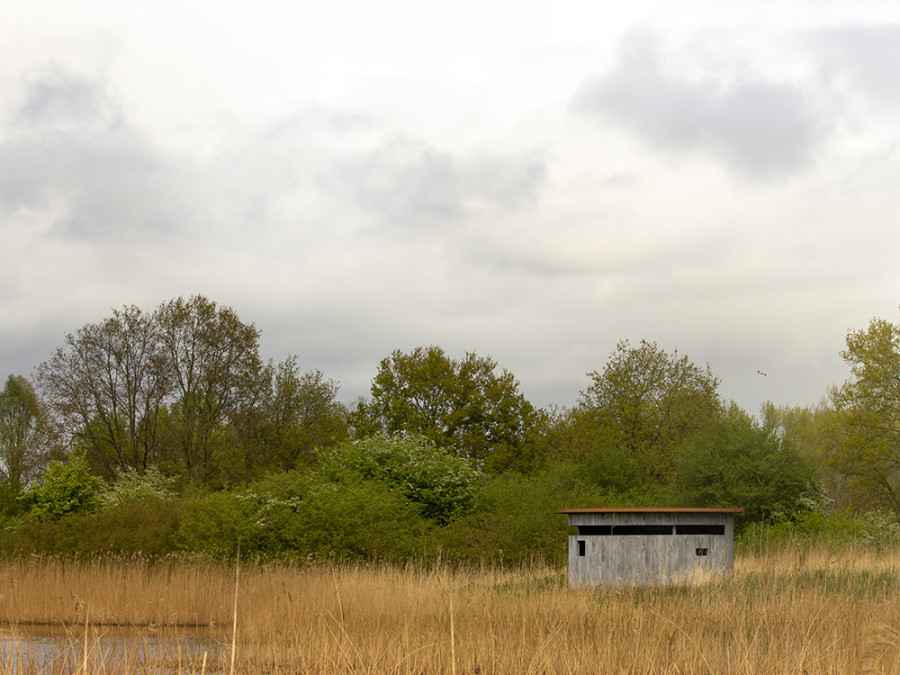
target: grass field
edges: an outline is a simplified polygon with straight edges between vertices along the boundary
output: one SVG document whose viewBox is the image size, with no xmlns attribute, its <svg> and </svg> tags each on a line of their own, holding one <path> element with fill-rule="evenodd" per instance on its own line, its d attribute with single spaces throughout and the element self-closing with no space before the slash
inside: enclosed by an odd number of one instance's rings
<svg viewBox="0 0 900 675">
<path fill-rule="evenodd" d="M 734 574 L 669 589 L 569 591 L 563 569 L 423 569 L 415 567 L 242 564 L 237 574 L 234 565 L 134 558 L 70 560 L 37 557 L 0 561 L 0 617 L 12 633 L 34 623 L 67 628 L 71 637 L 68 658 L 50 669 L 22 654 L 0 666 L 0 672 L 164 672 L 232 672 L 250 673 L 516 673 L 900 673 L 900 552 L 796 547 L 786 547 L 778 552 L 759 556 L 738 555 Z M 171 646 L 127 654 L 125 660 L 113 664 L 92 646 L 111 627 L 132 627 L 138 636 L 199 626 L 217 642 L 202 657 Z"/>
</svg>

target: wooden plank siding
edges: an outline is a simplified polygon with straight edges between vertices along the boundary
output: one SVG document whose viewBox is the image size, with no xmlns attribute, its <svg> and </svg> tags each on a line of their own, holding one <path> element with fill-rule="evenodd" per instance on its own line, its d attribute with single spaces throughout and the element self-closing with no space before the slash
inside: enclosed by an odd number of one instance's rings
<svg viewBox="0 0 900 675">
<path fill-rule="evenodd" d="M 569 585 L 573 587 L 590 586 L 646 586 L 689 582 L 699 574 L 723 574 L 734 569 L 734 514 L 740 510 L 673 510 L 658 509 L 588 510 L 561 510 L 569 516 L 569 525 L 580 528 L 581 532 L 569 536 Z M 653 532 L 668 532 L 664 533 L 643 534 L 647 527 Z"/>
</svg>

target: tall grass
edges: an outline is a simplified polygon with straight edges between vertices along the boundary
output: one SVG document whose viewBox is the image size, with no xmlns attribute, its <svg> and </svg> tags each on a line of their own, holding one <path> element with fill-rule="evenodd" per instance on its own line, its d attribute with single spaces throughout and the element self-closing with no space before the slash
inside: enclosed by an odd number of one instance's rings
<svg viewBox="0 0 900 675">
<path fill-rule="evenodd" d="M 169 627 L 202 626 L 223 648 L 210 650 L 204 665 L 198 653 L 175 655 L 170 648 L 151 657 L 177 672 L 229 672 L 231 641 L 237 616 L 235 671 L 247 673 L 679 673 L 900 673 L 900 563 L 894 555 L 867 550 L 787 547 L 764 554 L 738 556 L 735 573 L 682 586 L 656 589 L 569 590 L 563 570 L 546 568 L 444 568 L 242 563 L 236 610 L 234 605 L 236 572 L 233 565 L 172 559 L 106 558 L 75 560 L 35 557 L 0 562 L 0 616 L 15 630 L 30 622 L 71 627 L 73 652 L 90 654 L 92 640 L 107 626 L 132 626 L 139 635 Z M 137 653 L 126 666 L 108 665 L 94 655 L 90 672 L 131 672 L 137 670 Z M 72 657 L 69 672 L 78 672 L 83 663 Z M 151 672 L 144 653 L 141 667 Z"/>
</svg>

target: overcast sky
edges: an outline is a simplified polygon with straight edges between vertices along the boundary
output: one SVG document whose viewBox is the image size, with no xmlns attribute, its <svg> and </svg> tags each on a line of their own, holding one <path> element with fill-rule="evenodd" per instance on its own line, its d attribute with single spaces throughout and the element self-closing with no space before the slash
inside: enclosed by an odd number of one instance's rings
<svg viewBox="0 0 900 675">
<path fill-rule="evenodd" d="M 622 339 L 651 341 L 708 365 L 722 379 L 720 393 L 755 414 L 763 403 L 814 405 L 849 374 L 840 356 L 847 330 L 864 328 L 874 316 L 900 321 L 900 3 L 859 1 L 647 2 L 412 1 L 154 2 L 32 0 L 3 7 L 0 36 L 0 373 L 29 374 L 63 342 L 64 335 L 129 303 L 150 311 L 165 300 L 202 293 L 262 329 L 264 356 L 278 360 L 295 353 L 303 370 L 318 369 L 339 382 L 344 401 L 367 394 L 379 361 L 394 351 L 435 344 L 457 357 L 474 350 L 514 373 L 533 403 L 571 405 Z"/>
</svg>

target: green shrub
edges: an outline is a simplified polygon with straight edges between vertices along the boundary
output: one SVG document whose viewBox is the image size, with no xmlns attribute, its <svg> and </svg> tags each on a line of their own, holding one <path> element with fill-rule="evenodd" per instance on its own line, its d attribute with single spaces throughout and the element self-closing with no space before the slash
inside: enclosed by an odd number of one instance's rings
<svg viewBox="0 0 900 675">
<path fill-rule="evenodd" d="M 302 520 L 296 523 L 300 529 L 298 539 L 303 545 L 302 549 L 319 557 L 336 556 L 340 559 L 402 561 L 409 559 L 419 550 L 427 524 L 418 514 L 418 509 L 399 495 L 378 482 L 362 480 L 357 482 L 334 483 L 322 482 L 315 485 L 308 494 L 302 513 Z"/>
<path fill-rule="evenodd" d="M 93 526 L 93 535 L 89 541 L 92 545 L 88 550 L 96 550 L 120 553 L 137 553 L 153 556 L 160 556 L 172 552 L 175 547 L 175 535 L 179 527 L 183 506 L 182 499 L 156 499 L 149 499 L 124 501 L 114 506 L 106 507 L 85 518 L 85 526 Z"/>
<path fill-rule="evenodd" d="M 417 551 L 427 524 L 418 514 L 418 508 L 382 484 L 357 477 L 338 482 L 313 474 L 303 474 L 296 471 L 271 476 L 238 491 L 195 495 L 187 499 L 176 539 L 179 550 L 217 555 L 234 555 L 239 543 L 241 552 L 274 557 L 337 557 L 341 559 L 403 561 Z"/>
<path fill-rule="evenodd" d="M 579 465 L 580 475 L 591 484 L 610 493 L 625 494 L 640 492 L 653 483 L 648 465 L 632 452 L 621 446 L 611 446 L 594 449 Z"/>
<path fill-rule="evenodd" d="M 322 475 L 333 481 L 343 481 L 355 474 L 363 479 L 376 481 L 411 503 L 419 506 L 423 516 L 437 523 L 446 523 L 464 513 L 472 507 L 480 489 L 482 474 L 467 460 L 451 454 L 427 441 L 414 438 L 373 436 L 363 440 L 345 442 L 336 448 L 319 453 L 319 469 Z"/>
<path fill-rule="evenodd" d="M 52 554 L 87 554 L 100 553 L 141 554 L 151 556 L 161 556 L 172 552 L 175 546 L 174 535 L 177 530 L 181 511 L 181 500 L 159 501 L 152 500 L 143 502 L 138 501 L 92 512 L 73 513 L 58 519 L 23 517 L 8 525 L 0 534 L 0 552 L 6 555 L 37 552 Z"/>
<path fill-rule="evenodd" d="M 467 516 L 442 528 L 435 535 L 447 557 L 472 562 L 487 560 L 500 561 L 516 564 L 539 560 L 560 565 L 566 560 L 568 529 L 567 516 L 556 513 L 559 509 L 610 505 L 614 498 L 586 480 L 582 466 L 568 463 L 554 463 L 530 475 L 511 473 L 489 478 L 484 485 L 483 491 L 472 512 Z"/>
<path fill-rule="evenodd" d="M 177 531 L 174 536 L 175 545 L 178 550 L 188 553 L 201 553 L 216 556 L 232 556 L 236 554 L 239 542 L 250 542 L 253 538 L 253 515 L 249 507 L 240 501 L 235 493 L 224 491 L 211 493 L 201 492 L 188 494 L 185 498 L 182 517 Z"/>
<path fill-rule="evenodd" d="M 49 464 L 39 484 L 32 487 L 24 493 L 23 500 L 30 508 L 30 515 L 35 518 L 47 517 L 53 520 L 57 520 L 67 515 L 83 511 L 92 511 L 98 504 L 97 497 L 100 486 L 100 480 L 91 474 L 87 459 L 78 454 L 65 463 L 54 461 Z"/>
<path fill-rule="evenodd" d="M 802 514 L 792 520 L 784 519 L 751 523 L 739 533 L 736 544 L 739 551 L 759 554 L 788 546 L 802 546 L 825 545 L 838 549 L 847 546 L 873 548 L 879 551 L 900 546 L 900 525 L 889 515 L 882 512 L 855 514 L 845 511 L 826 512 L 819 510 Z"/>
</svg>

